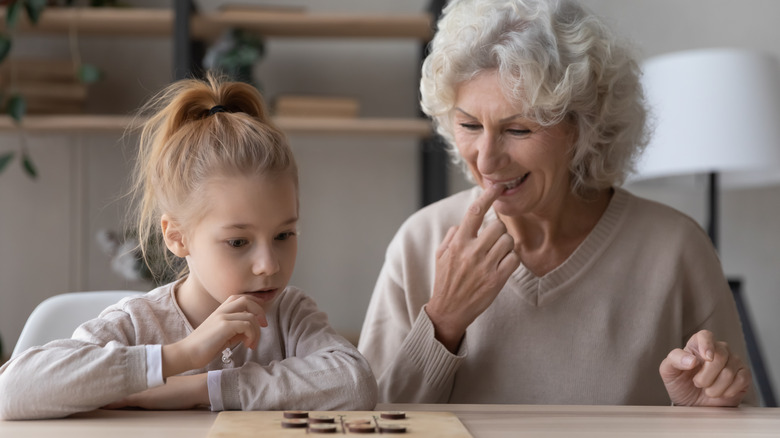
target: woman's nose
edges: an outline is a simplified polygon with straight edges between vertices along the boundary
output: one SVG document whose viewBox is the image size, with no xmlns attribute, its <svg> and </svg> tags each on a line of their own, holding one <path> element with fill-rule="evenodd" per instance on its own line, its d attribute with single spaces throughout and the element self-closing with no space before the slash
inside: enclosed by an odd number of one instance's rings
<svg viewBox="0 0 780 438">
<path fill-rule="evenodd" d="M 274 250 L 269 247 L 259 247 L 252 261 L 252 271 L 254 275 L 261 276 L 270 276 L 276 274 L 280 269 L 280 265 Z"/>
<path fill-rule="evenodd" d="M 508 163 L 509 159 L 508 155 L 506 154 L 499 136 L 485 130 L 478 141 L 477 150 L 478 150 L 477 163 L 478 170 L 484 175 L 489 175 L 504 167 Z"/>
</svg>

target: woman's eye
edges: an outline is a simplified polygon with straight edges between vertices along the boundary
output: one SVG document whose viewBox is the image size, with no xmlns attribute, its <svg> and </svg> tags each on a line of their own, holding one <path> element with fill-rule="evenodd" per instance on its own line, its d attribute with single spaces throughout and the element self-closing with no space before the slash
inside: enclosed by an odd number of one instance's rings
<svg viewBox="0 0 780 438">
<path fill-rule="evenodd" d="M 508 129 L 507 132 L 512 135 L 517 136 L 525 136 L 531 134 L 531 130 L 525 129 Z"/>
<path fill-rule="evenodd" d="M 460 126 L 465 129 L 471 131 L 475 131 L 481 129 L 481 125 L 472 123 L 460 123 Z"/>
<path fill-rule="evenodd" d="M 248 240 L 244 239 L 231 239 L 227 241 L 228 246 L 232 247 L 233 248 L 240 248 L 248 244 Z"/>
<path fill-rule="evenodd" d="M 297 234 L 296 232 L 283 232 L 285 233 L 281 233 L 276 236 L 275 235 L 275 240 L 280 241 L 284 241 L 289 239 Z"/>
</svg>

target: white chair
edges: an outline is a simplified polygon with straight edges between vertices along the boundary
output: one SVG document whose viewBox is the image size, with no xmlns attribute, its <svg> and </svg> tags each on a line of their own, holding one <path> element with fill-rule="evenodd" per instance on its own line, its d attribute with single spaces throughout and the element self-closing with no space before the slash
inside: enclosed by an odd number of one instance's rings
<svg viewBox="0 0 780 438">
<path fill-rule="evenodd" d="M 124 290 L 75 292 L 56 295 L 43 301 L 32 311 L 25 324 L 14 349 L 11 358 L 31 347 L 42 345 L 52 340 L 58 339 L 69 338 L 78 326 L 90 319 L 97 317 L 102 310 L 128 296 L 141 295 L 145 292 Z"/>
</svg>

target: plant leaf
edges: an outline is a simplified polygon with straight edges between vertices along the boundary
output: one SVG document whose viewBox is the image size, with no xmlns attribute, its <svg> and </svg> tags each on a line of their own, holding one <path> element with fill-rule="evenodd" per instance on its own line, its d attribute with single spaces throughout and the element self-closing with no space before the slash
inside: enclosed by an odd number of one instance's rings
<svg viewBox="0 0 780 438">
<path fill-rule="evenodd" d="M 43 11 L 47 4 L 47 0 L 25 0 L 25 8 L 28 16 L 32 24 L 37 24 L 38 21 Z"/>
<path fill-rule="evenodd" d="M 21 122 L 22 118 L 23 118 L 26 111 L 26 100 L 20 94 L 16 94 L 11 96 L 8 102 L 7 109 L 8 114 L 17 122 Z"/>
<path fill-rule="evenodd" d="M 24 0 L 16 0 L 8 5 L 6 12 L 6 25 L 8 29 L 12 29 L 16 26 Z"/>
<path fill-rule="evenodd" d="M 14 152 L 9 152 L 4 154 L 0 155 L 0 172 L 1 174 L 4 169 L 10 162 L 13 158 L 14 154 Z"/>
<path fill-rule="evenodd" d="M 35 179 L 37 178 L 37 171 L 35 166 L 30 157 L 25 153 L 22 158 L 23 168 L 30 178 Z"/>
<path fill-rule="evenodd" d="M 11 39 L 4 35 L 0 35 L 0 62 L 5 59 L 10 51 L 12 46 Z"/>
<path fill-rule="evenodd" d="M 95 66 L 91 64 L 80 64 L 78 71 L 78 76 L 80 81 L 87 84 L 96 82 L 102 78 L 102 73 L 100 69 Z"/>
</svg>

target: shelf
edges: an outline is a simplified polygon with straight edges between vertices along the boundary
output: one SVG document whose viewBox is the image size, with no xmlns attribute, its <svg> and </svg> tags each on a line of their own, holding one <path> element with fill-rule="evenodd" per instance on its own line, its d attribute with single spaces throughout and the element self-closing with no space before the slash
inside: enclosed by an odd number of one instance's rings
<svg viewBox="0 0 780 438">
<path fill-rule="evenodd" d="M 423 138 L 430 136 L 432 132 L 431 124 L 427 119 L 403 118 L 315 118 L 279 117 L 274 120 L 282 130 L 291 135 L 326 134 L 338 135 L 407 136 Z M 131 116 L 113 115 L 28 115 L 22 120 L 21 127 L 26 133 L 84 133 L 123 132 L 133 120 Z M 0 132 L 12 132 L 19 129 L 9 116 L 0 116 Z"/>
<path fill-rule="evenodd" d="M 193 15 L 191 23 L 191 32 L 194 39 L 212 39 L 228 27 L 240 27 L 268 37 L 330 37 L 353 38 L 410 38 L 428 42 L 432 36 L 431 16 L 427 13 L 409 14 L 306 13 L 270 10 L 266 11 L 252 10 L 248 11 L 228 11 Z M 32 26 L 24 14 L 20 17 L 18 28 L 20 32 L 45 34 L 56 33 L 68 33 L 73 25 L 79 35 L 130 36 L 169 36 L 173 34 L 174 12 L 169 9 L 54 7 L 48 7 L 43 12 L 36 26 Z M 0 29 L 5 30 L 6 7 L 0 10 Z"/>
</svg>

